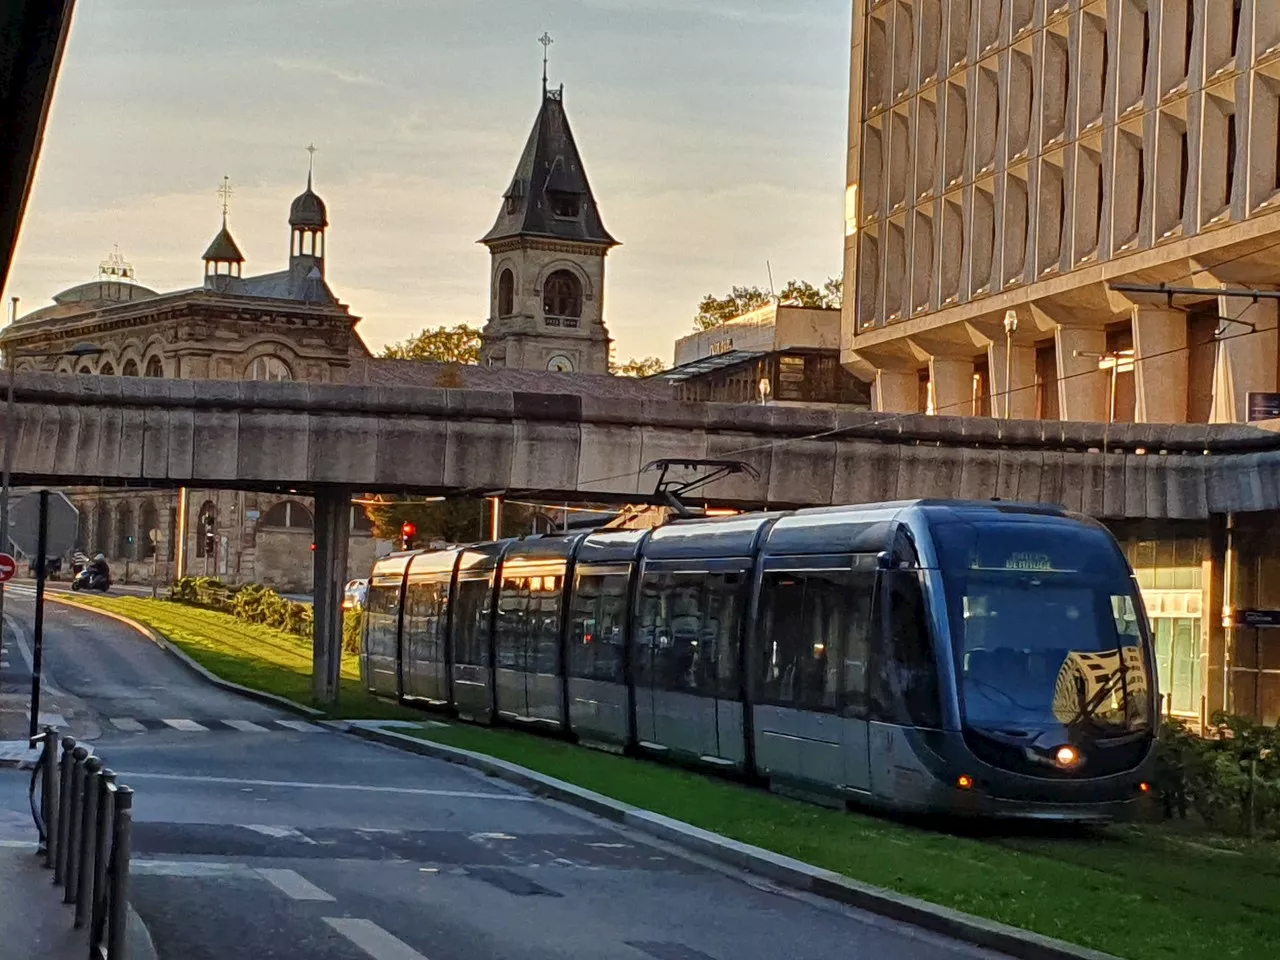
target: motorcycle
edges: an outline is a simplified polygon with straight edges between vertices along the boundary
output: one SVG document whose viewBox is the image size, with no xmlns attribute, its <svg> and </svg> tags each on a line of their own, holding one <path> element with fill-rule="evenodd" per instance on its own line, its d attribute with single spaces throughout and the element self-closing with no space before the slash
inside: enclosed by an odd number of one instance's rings
<svg viewBox="0 0 1280 960">
<path fill-rule="evenodd" d="M 87 568 L 80 571 L 73 580 L 71 584 L 72 591 L 78 592 L 83 590 L 107 592 L 111 585 L 110 577 L 92 569 Z"/>
</svg>

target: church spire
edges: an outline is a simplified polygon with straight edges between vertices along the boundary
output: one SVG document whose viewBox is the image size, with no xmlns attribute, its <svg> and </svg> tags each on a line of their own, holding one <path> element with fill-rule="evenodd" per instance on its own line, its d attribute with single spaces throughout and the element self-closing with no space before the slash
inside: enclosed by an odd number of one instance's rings
<svg viewBox="0 0 1280 960">
<path fill-rule="evenodd" d="M 542 85 L 543 100 L 545 100 L 548 92 L 548 71 L 549 47 L 555 42 L 548 32 L 544 31 L 544 35 L 537 40 L 544 47 L 543 62 Z"/>
<path fill-rule="evenodd" d="M 232 278 L 239 279 L 242 274 L 242 267 L 245 259 L 230 232 L 228 224 L 229 202 L 233 192 L 230 183 L 229 177 L 224 176 L 223 181 L 218 190 L 221 203 L 222 221 L 220 230 L 208 247 L 202 258 L 205 265 L 205 288 L 216 288 L 225 287 Z"/>
</svg>

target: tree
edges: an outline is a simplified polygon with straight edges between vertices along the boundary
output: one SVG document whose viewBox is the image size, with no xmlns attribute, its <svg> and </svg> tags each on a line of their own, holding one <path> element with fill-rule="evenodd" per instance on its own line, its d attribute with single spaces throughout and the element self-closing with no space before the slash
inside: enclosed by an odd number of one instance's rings
<svg viewBox="0 0 1280 960">
<path fill-rule="evenodd" d="M 734 287 L 728 296 L 720 298 L 710 294 L 704 297 L 699 306 L 699 311 L 694 320 L 696 329 L 701 330 L 711 329 L 768 304 L 771 299 L 768 293 L 753 285 L 752 287 Z"/>
<path fill-rule="evenodd" d="M 697 330 L 709 330 L 770 303 L 772 299 L 769 294 L 758 287 L 733 287 L 727 297 L 708 295 L 701 301 L 694 323 Z M 791 280 L 784 286 L 778 300 L 780 304 L 815 308 L 838 309 L 842 304 L 842 279 L 830 277 L 819 289 L 806 281 Z"/>
<path fill-rule="evenodd" d="M 479 330 L 466 324 L 459 324 L 451 328 L 443 326 L 434 329 L 428 328 L 404 341 L 388 345 L 383 352 L 383 357 L 393 359 L 403 359 L 447 363 L 478 364 L 481 345 L 481 335 Z"/>
<path fill-rule="evenodd" d="M 380 539 L 398 542 L 404 522 L 412 522 L 416 527 L 416 543 L 421 548 L 434 541 L 453 543 L 468 543 L 487 539 L 490 531 L 488 501 L 477 498 L 451 498 L 440 501 L 429 501 L 414 497 L 392 497 L 366 506 L 366 512 L 373 526 L 374 535 Z M 531 531 L 533 513 L 528 507 L 504 503 L 502 530 L 503 536 L 519 536 Z"/>
<path fill-rule="evenodd" d="M 622 364 L 611 364 L 611 373 L 616 376 L 624 377 L 643 378 L 652 376 L 663 371 L 666 367 L 665 363 L 657 357 L 649 357 L 642 359 L 633 359 Z"/>
</svg>

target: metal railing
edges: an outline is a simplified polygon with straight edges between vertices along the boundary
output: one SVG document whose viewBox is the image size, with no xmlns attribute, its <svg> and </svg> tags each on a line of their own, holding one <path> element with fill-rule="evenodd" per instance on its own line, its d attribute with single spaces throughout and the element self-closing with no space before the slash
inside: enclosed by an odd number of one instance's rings
<svg viewBox="0 0 1280 960">
<path fill-rule="evenodd" d="M 59 741 L 55 729 L 47 726 L 31 743 L 43 747 L 33 772 L 28 796 L 45 867 L 53 871 L 53 884 L 63 887 L 63 902 L 74 905 L 74 929 L 89 928 L 88 960 L 127 960 L 128 899 L 133 790 L 116 782 L 116 777 L 90 749 L 68 736 Z"/>
</svg>

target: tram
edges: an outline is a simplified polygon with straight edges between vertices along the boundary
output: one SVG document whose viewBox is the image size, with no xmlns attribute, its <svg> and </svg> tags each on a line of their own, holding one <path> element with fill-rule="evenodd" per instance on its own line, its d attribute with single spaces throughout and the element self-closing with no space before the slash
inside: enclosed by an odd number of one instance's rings
<svg viewBox="0 0 1280 960">
<path fill-rule="evenodd" d="M 369 691 L 483 724 L 505 723 L 553 731 L 584 743 L 691 763 L 767 782 L 774 787 L 907 812 L 1094 821 L 1123 818 L 1148 789 L 1157 719 L 1153 649 L 1140 594 L 1120 547 L 1101 524 L 1054 507 L 996 502 L 912 501 L 682 521 L 649 531 L 607 531 L 531 538 L 388 556 L 373 567 L 365 616 L 362 673 Z"/>
</svg>

